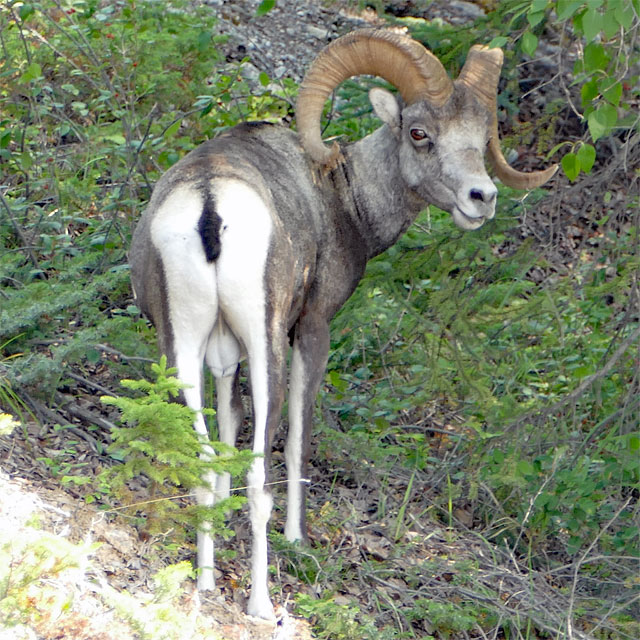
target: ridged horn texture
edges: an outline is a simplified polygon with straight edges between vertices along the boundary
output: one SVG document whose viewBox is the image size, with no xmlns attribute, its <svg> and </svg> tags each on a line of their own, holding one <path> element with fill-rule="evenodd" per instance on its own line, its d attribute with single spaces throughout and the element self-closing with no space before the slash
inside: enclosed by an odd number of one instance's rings
<svg viewBox="0 0 640 640">
<path fill-rule="evenodd" d="M 531 189 L 540 186 L 546 182 L 556 173 L 559 165 L 554 165 L 545 170 L 526 173 L 518 171 L 509 166 L 502 152 L 499 137 L 497 115 L 497 88 L 504 55 L 501 50 L 497 48 L 490 49 L 481 45 L 474 45 L 469 52 L 464 66 L 456 82 L 465 85 L 492 114 L 492 120 L 488 150 L 489 159 L 499 179 L 505 184 L 514 188 L 525 189 Z"/>
<path fill-rule="evenodd" d="M 296 115 L 299 134 L 304 148 L 315 161 L 329 167 L 334 166 L 340 155 L 338 144 L 328 147 L 322 142 L 320 121 L 325 101 L 334 89 L 349 77 L 365 74 L 380 76 L 396 87 L 408 105 L 419 99 L 426 99 L 435 105 L 440 106 L 447 102 L 453 91 L 453 84 L 437 57 L 419 43 L 403 33 L 393 29 L 361 29 L 341 37 L 329 44 L 314 60 L 303 81 L 299 92 Z"/>
</svg>

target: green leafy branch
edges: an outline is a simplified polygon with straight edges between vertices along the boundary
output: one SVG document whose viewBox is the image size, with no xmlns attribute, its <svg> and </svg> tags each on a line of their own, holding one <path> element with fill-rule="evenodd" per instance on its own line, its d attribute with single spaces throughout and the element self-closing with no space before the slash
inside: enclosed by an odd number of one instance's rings
<svg viewBox="0 0 640 640">
<path fill-rule="evenodd" d="M 120 409 L 123 422 L 130 426 L 114 429 L 109 450 L 113 458 L 123 463 L 108 470 L 102 478 L 117 491 L 121 491 L 135 477 L 144 476 L 150 480 L 152 501 L 146 503 L 152 506 L 153 516 L 165 525 L 167 518 L 178 520 L 194 518 L 197 526 L 204 521 L 210 522 L 215 532 L 225 535 L 230 533 L 225 526 L 225 513 L 241 506 L 245 500 L 242 496 L 235 495 L 219 502 L 212 508 L 192 507 L 185 510 L 186 516 L 180 515 L 179 506 L 173 500 L 176 487 L 189 494 L 201 486 L 207 473 L 228 473 L 235 477 L 241 476 L 249 467 L 254 457 L 250 451 L 240 451 L 221 442 L 206 442 L 193 428 L 194 410 L 175 400 L 184 386 L 174 375 L 177 370 L 167 367 L 166 355 L 151 366 L 155 380 L 122 380 L 122 387 L 144 394 L 132 398 L 105 396 L 101 398 L 102 402 Z M 203 455 L 205 444 L 214 451 L 215 455 Z"/>
<path fill-rule="evenodd" d="M 508 3 L 505 13 L 512 13 L 508 31 L 514 30 L 522 20 L 527 20 L 515 37 L 522 52 L 529 57 L 534 57 L 539 47 L 539 36 L 547 23 L 562 29 L 560 47 L 564 54 L 570 50 L 570 40 L 576 43 L 575 51 L 576 55 L 572 70 L 574 84 L 580 84 L 580 106 L 572 105 L 575 112 L 587 125 L 590 142 L 580 141 L 575 144 L 564 142 L 553 148 L 549 156 L 568 144 L 571 148 L 561 159 L 562 169 L 572 182 L 582 173 L 590 173 L 597 156 L 595 142 L 618 131 L 638 131 L 640 120 L 637 113 L 638 77 L 633 67 L 640 59 L 637 37 L 640 26 L 640 0 L 527 0 Z M 500 35 L 491 42 L 492 46 L 504 46 L 510 39 Z"/>
</svg>

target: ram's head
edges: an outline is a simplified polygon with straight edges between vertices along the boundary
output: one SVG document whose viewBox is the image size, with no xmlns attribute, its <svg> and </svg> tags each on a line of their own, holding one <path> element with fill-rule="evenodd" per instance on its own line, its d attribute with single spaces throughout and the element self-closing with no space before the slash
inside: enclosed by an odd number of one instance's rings
<svg viewBox="0 0 640 640">
<path fill-rule="evenodd" d="M 326 98 L 341 82 L 352 76 L 364 74 L 380 76 L 398 88 L 401 99 L 382 89 L 372 89 L 370 98 L 375 112 L 393 131 L 398 143 L 398 168 L 406 185 L 425 200 L 450 212 L 456 224 L 465 229 L 476 229 L 494 215 L 497 190 L 485 170 L 484 157 L 486 152 L 498 178 L 504 183 L 515 188 L 528 189 L 542 185 L 556 172 L 557 165 L 542 171 L 524 173 L 509 167 L 501 150 L 497 124 L 497 88 L 503 57 L 502 50 L 477 45 L 472 48 L 457 80 L 452 81 L 437 58 L 422 45 L 405 34 L 392 29 L 363 29 L 343 37 L 330 44 L 319 54 L 306 76 L 300 90 L 297 109 L 297 123 L 303 146 L 316 163 L 332 168 L 340 161 L 340 149 L 336 143 L 330 148 L 321 139 L 320 118 Z"/>
</svg>

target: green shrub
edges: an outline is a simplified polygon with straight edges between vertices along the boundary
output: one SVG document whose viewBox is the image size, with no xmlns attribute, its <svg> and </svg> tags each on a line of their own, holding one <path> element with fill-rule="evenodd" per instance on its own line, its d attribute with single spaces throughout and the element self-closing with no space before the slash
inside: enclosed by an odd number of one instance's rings
<svg viewBox="0 0 640 640">
<path fill-rule="evenodd" d="M 249 91 L 236 66 L 228 67 L 221 61 L 213 11 L 182 0 L 102 3 L 96 0 L 74 3 L 46 0 L 35 4 L 12 1 L 0 5 L 3 56 L 0 65 L 0 166 L 4 181 L 0 196 L 0 331 L 7 378 L 18 395 L 20 387 L 35 389 L 40 397 L 53 393 L 71 366 L 85 366 L 103 362 L 121 377 L 123 370 L 114 359 L 103 356 L 105 342 L 125 359 L 152 357 L 152 338 L 130 302 L 126 250 L 132 229 L 158 176 L 179 158 L 205 139 L 246 118 L 280 119 L 289 107 L 290 84 L 277 97 L 266 74 L 262 74 L 260 90 Z"/>
<path fill-rule="evenodd" d="M 152 532 L 166 529 L 173 524 L 183 525 L 187 522 L 196 527 L 208 522 L 214 535 L 232 535 L 225 525 L 228 511 L 240 508 L 245 501 L 244 497 L 235 495 L 218 502 L 212 507 L 192 506 L 184 507 L 178 499 L 188 497 L 200 487 L 207 472 L 228 473 L 233 477 L 242 476 L 248 469 L 254 457 L 250 450 L 239 452 L 234 448 L 219 442 L 205 442 L 193 429 L 194 412 L 182 403 L 170 401 L 177 397 L 183 385 L 174 376 L 176 369 L 167 369 L 165 355 L 158 364 L 151 365 L 156 381 L 136 380 L 122 380 L 122 386 L 133 391 L 140 391 L 144 394 L 135 398 L 103 396 L 102 401 L 106 404 L 115 406 L 121 411 L 122 419 L 128 426 L 113 430 L 109 453 L 123 463 L 106 470 L 101 481 L 117 495 L 127 495 L 126 486 L 132 478 L 143 476 L 150 481 L 150 500 L 131 506 L 132 511 L 138 511 L 141 505 L 149 520 L 146 528 Z M 203 455 L 205 445 L 211 446 L 217 455 L 211 457 Z"/>
</svg>

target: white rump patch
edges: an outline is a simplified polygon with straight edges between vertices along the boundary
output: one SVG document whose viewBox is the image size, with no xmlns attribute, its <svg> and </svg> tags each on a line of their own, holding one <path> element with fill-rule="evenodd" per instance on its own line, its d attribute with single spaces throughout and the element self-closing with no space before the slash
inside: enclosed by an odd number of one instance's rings
<svg viewBox="0 0 640 640">
<path fill-rule="evenodd" d="M 273 225 L 270 211 L 256 191 L 244 182 L 231 180 L 213 181 L 212 188 L 215 194 L 216 210 L 221 219 L 221 251 L 216 263 L 220 307 L 232 332 L 248 350 L 250 340 L 260 340 L 264 345 L 265 315 L 265 288 L 264 277 Z"/>
<path fill-rule="evenodd" d="M 203 209 L 202 195 L 192 187 L 180 187 L 169 195 L 159 209 L 151 226 L 151 238 L 161 256 L 167 283 L 171 324 L 176 335 L 192 332 L 194 326 L 198 327 L 198 338 L 202 341 L 202 333 L 209 334 L 214 324 L 217 313 L 217 302 L 214 264 L 207 262 L 198 226 Z"/>
</svg>

